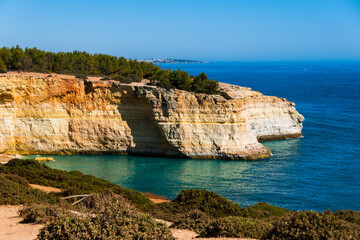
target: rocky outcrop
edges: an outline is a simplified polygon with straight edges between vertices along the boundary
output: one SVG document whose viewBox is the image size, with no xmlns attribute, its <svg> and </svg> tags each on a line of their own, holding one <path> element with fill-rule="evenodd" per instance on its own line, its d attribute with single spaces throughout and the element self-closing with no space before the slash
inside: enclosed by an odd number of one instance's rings
<svg viewBox="0 0 360 240">
<path fill-rule="evenodd" d="M 29 73 L 9 73 L 0 75 L 0 153 L 10 154 L 133 154 L 204 159 L 255 159 L 269 157 L 270 151 L 257 141 L 301 136 L 303 118 L 295 109 L 293 104 L 284 99 L 265 96 L 250 89 L 221 83 L 221 88 L 234 99 L 227 100 L 218 95 L 209 95 L 176 90 L 169 90 L 143 85 L 121 84 L 115 81 L 101 81 L 95 77 L 85 81 L 63 75 L 49 75 Z"/>
<path fill-rule="evenodd" d="M 284 98 L 280 98 L 271 96 L 264 96 L 259 92 L 250 90 L 252 89 L 223 83 L 220 83 L 221 89 L 225 91 L 234 99 L 240 99 L 246 106 L 246 110 L 250 126 L 259 141 L 274 140 L 293 138 L 297 138 L 302 136 L 301 129 L 302 131 L 302 122 L 304 121 L 304 117 L 296 111 L 294 103 L 288 101 Z"/>
</svg>

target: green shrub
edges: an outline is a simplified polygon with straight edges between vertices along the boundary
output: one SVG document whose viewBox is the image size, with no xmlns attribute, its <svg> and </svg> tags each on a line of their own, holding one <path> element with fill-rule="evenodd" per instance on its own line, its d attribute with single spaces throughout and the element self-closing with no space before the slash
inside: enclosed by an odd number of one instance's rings
<svg viewBox="0 0 360 240">
<path fill-rule="evenodd" d="M 69 217 L 65 218 L 59 218 L 49 223 L 43 228 L 41 229 L 37 239 L 41 240 L 56 239 L 90 239 L 107 239 L 105 238 L 101 238 L 101 230 L 98 224 L 92 221 L 91 217 Z"/>
<path fill-rule="evenodd" d="M 17 205 L 21 204 L 44 203 L 58 203 L 59 199 L 55 195 L 51 194 L 47 194 L 37 189 L 32 189 L 23 185 L 0 176 L 0 205 Z"/>
<path fill-rule="evenodd" d="M 360 225 L 360 212 L 358 211 L 349 210 L 345 210 L 341 209 L 334 213 L 336 217 L 337 218 L 359 225 Z"/>
<path fill-rule="evenodd" d="M 12 174 L 4 174 L 0 173 L 0 176 L 4 178 L 8 179 L 14 182 L 19 183 L 19 184 L 24 186 L 29 187 L 29 182 L 24 178 L 18 175 Z"/>
<path fill-rule="evenodd" d="M 165 219 L 169 221 L 177 221 L 185 217 L 190 211 L 195 209 L 200 211 L 211 217 L 222 217 L 231 216 L 248 217 L 257 219 L 268 218 L 276 218 L 293 212 L 283 208 L 273 206 L 266 203 L 259 203 L 249 207 L 244 208 L 217 194 L 206 190 L 183 190 L 175 199 L 169 202 L 158 204 L 152 209 L 152 213 L 155 217 Z"/>
<path fill-rule="evenodd" d="M 90 209 L 89 213 L 76 216 L 64 217 L 56 218 L 44 227 L 39 234 L 38 239 L 123 239 L 173 239 L 171 232 L 164 224 L 157 222 L 147 215 L 138 212 L 127 200 L 120 196 L 112 195 L 98 195 L 96 194 L 83 204 L 85 207 Z"/>
<path fill-rule="evenodd" d="M 234 217 L 230 216 L 232 217 L 218 218 L 214 219 L 208 223 L 205 227 L 199 234 L 203 237 L 230 237 L 251 238 L 260 238 L 269 232 L 272 227 L 272 225 L 268 223 L 262 221 L 241 217 Z"/>
<path fill-rule="evenodd" d="M 223 217 L 219 218 L 211 217 L 202 212 L 198 210 L 191 210 L 186 216 L 175 222 L 172 226 L 177 228 L 184 229 L 190 229 L 198 233 L 202 237 L 237 237 L 260 238 L 265 234 L 271 229 L 272 225 L 268 223 L 258 220 L 248 218 L 240 217 Z"/>
<path fill-rule="evenodd" d="M 101 78 L 101 80 L 110 80 L 112 79 L 108 76 L 104 76 L 106 77 Z"/>
<path fill-rule="evenodd" d="M 143 215 L 144 216 L 124 217 L 118 217 L 116 222 L 112 222 L 110 223 L 102 219 L 87 217 L 76 217 L 60 218 L 46 225 L 40 232 L 37 239 L 41 240 L 56 239 L 77 239 L 100 240 L 98 239 L 106 240 L 110 240 L 125 239 L 123 240 L 140 239 L 147 240 L 160 239 L 169 240 L 174 239 L 170 231 L 166 226 L 151 219 Z"/>
<path fill-rule="evenodd" d="M 179 219 L 180 220 L 175 221 L 171 227 L 174 227 L 180 229 L 189 229 L 194 231 L 197 233 L 201 233 L 205 228 L 212 220 L 212 218 L 207 215 L 199 210 L 194 209 L 196 210 L 192 210 Z"/>
<path fill-rule="evenodd" d="M 196 209 L 201 211 L 206 214 L 213 217 L 234 216 L 241 216 L 243 212 L 243 208 L 236 204 L 232 202 L 213 192 L 208 191 L 204 190 L 183 190 L 175 199 L 170 202 L 163 203 L 155 205 L 159 212 L 163 211 L 167 214 L 175 215 L 173 214 L 185 214 L 192 210 Z"/>
<path fill-rule="evenodd" d="M 275 224 L 273 229 L 265 236 L 261 239 L 292 239 L 303 240 L 322 239 L 326 240 L 345 239 L 360 239 L 360 225 L 358 224 L 359 212 L 349 211 L 350 212 L 342 211 L 335 213 L 330 211 L 326 211 L 322 213 L 318 213 L 313 211 L 300 211 L 288 216 L 283 217 Z"/>
<path fill-rule="evenodd" d="M 60 170 L 50 168 L 42 163 L 34 160 L 28 160 L 12 159 L 0 169 L 0 173 L 15 174 L 27 179 L 31 183 L 46 186 L 50 186 L 68 190 L 61 194 L 66 197 L 66 194 L 72 195 L 76 194 L 99 193 L 106 193 L 111 192 L 122 195 L 142 210 L 150 209 L 154 204 L 139 192 L 129 189 L 124 188 L 118 185 L 91 175 L 85 175 L 78 171 L 71 171 L 71 172 Z"/>
<path fill-rule="evenodd" d="M 230 100 L 233 98 L 229 96 L 227 92 L 220 92 L 220 95 L 225 98 L 225 99 Z"/>
<path fill-rule="evenodd" d="M 261 202 L 245 208 L 241 216 L 246 217 L 250 217 L 259 219 L 263 218 L 276 217 L 280 217 L 291 214 L 292 212 L 293 211 L 287 209 L 274 206 L 266 203 Z"/>
<path fill-rule="evenodd" d="M 112 194 L 94 194 L 81 202 L 80 206 L 89 214 L 101 214 L 105 216 L 110 217 L 114 214 L 129 215 L 139 212 L 130 202 L 120 195 Z"/>
<path fill-rule="evenodd" d="M 57 205 L 46 205 L 42 204 L 40 205 L 36 204 L 34 205 L 28 206 L 20 210 L 19 209 L 19 214 L 23 219 L 23 223 L 28 223 L 45 224 L 55 220 L 55 219 L 63 217 L 71 216 L 75 215 Z"/>
<path fill-rule="evenodd" d="M 126 82 L 130 83 L 133 82 L 141 82 L 141 78 L 139 76 L 132 74 L 130 75 L 126 78 Z"/>
<path fill-rule="evenodd" d="M 88 76 L 83 74 L 79 74 L 75 75 L 75 79 L 76 78 L 84 80 L 87 80 Z"/>
<path fill-rule="evenodd" d="M 118 75 L 113 75 L 112 77 L 113 79 L 122 83 L 126 83 L 128 84 L 134 82 L 140 82 L 141 80 L 142 79 L 138 76 L 132 74 L 128 76 Z"/>
<path fill-rule="evenodd" d="M 0 69 L 0 73 L 7 73 L 7 71 L 5 69 L 1 68 Z"/>
</svg>

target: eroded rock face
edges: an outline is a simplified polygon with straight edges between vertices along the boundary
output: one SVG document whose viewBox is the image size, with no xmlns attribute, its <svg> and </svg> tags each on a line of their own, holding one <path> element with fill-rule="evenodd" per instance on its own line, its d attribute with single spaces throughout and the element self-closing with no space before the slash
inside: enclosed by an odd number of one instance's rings
<svg viewBox="0 0 360 240">
<path fill-rule="evenodd" d="M 294 103 L 290 102 L 283 98 L 269 96 L 265 96 L 256 91 L 252 91 L 251 89 L 223 83 L 219 84 L 224 91 L 225 91 L 234 99 L 240 99 L 246 106 L 246 111 L 251 128 L 259 141 L 284 139 L 289 138 L 296 138 L 301 137 L 302 123 L 304 121 L 304 117 L 296 111 Z"/>
<path fill-rule="evenodd" d="M 113 154 L 134 154 L 204 159 L 255 159 L 269 157 L 270 151 L 257 141 L 301 136 L 303 117 L 294 109 L 294 104 L 279 98 L 265 96 L 249 89 L 226 84 L 220 85 L 233 99 L 227 100 L 217 95 L 208 95 L 176 90 L 167 90 L 150 86 L 121 84 L 114 81 L 101 81 L 95 78 L 85 81 L 69 76 L 61 75 L 48 76 L 43 74 L 20 73 L 0 74 L 0 153 L 9 154 L 98 154 L 102 153 Z"/>
</svg>

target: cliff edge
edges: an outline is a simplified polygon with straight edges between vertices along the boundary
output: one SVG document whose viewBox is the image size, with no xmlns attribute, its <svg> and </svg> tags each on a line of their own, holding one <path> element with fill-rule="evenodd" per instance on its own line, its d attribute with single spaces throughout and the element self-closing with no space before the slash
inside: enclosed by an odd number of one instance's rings
<svg viewBox="0 0 360 240">
<path fill-rule="evenodd" d="M 281 98 L 266 96 L 247 88 L 220 83 L 221 90 L 227 92 L 232 99 L 228 100 L 218 95 L 209 95 L 178 90 L 168 90 L 143 84 L 122 84 L 116 81 L 102 81 L 98 78 L 91 77 L 87 80 L 81 80 L 71 76 L 54 74 L 50 75 L 33 73 L 9 73 L 0 75 L 0 154 L 132 154 L 202 159 L 239 159 L 248 160 L 269 157 L 271 152 L 258 141 L 297 137 L 301 136 L 303 117 L 296 111 L 293 103 Z"/>
</svg>

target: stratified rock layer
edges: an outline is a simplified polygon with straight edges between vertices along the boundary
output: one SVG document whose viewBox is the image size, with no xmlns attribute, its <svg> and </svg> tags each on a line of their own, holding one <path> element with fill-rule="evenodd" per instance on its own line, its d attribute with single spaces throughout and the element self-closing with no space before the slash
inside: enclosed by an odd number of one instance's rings
<svg viewBox="0 0 360 240">
<path fill-rule="evenodd" d="M 270 151 L 257 141 L 301 136 L 303 117 L 294 109 L 294 104 L 284 99 L 265 96 L 250 89 L 221 83 L 221 89 L 227 92 L 233 99 L 227 100 L 218 95 L 209 95 L 176 90 L 167 90 L 151 86 L 124 84 L 113 81 L 101 81 L 95 78 L 88 80 L 80 80 L 70 76 L 27 73 L 12 73 L 0 75 L 0 153 L 9 154 L 132 154 L 205 159 L 255 159 L 269 157 Z"/>
<path fill-rule="evenodd" d="M 291 138 L 297 138 L 302 136 L 301 129 L 302 131 L 302 122 L 304 121 L 304 117 L 297 112 L 295 108 L 295 104 L 283 98 L 262 95 L 260 92 L 250 90 L 252 89 L 223 83 L 220 83 L 221 88 L 229 94 L 234 99 L 240 99 L 246 106 L 246 111 L 251 128 L 259 141 L 284 139 Z"/>
</svg>

